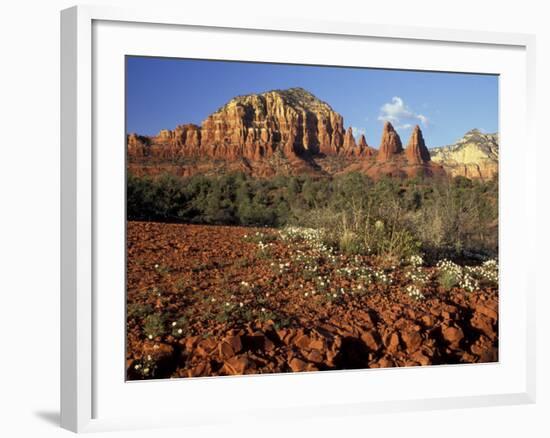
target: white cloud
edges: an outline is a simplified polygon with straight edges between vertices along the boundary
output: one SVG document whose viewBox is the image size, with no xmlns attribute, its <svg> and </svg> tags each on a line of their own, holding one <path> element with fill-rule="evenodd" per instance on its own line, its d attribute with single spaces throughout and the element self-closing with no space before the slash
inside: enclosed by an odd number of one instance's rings
<svg viewBox="0 0 550 438">
<path fill-rule="evenodd" d="M 366 133 L 366 129 L 364 128 L 352 126 L 352 132 L 355 138 L 359 138 L 361 135 L 365 135 Z"/>
<path fill-rule="evenodd" d="M 429 121 L 427 117 L 421 114 L 418 114 L 417 117 L 423 125 L 427 125 Z"/>
<path fill-rule="evenodd" d="M 388 121 L 395 125 L 395 129 L 410 129 L 415 124 L 419 122 L 424 126 L 428 126 L 429 120 L 425 115 L 413 111 L 405 104 L 402 98 L 396 96 L 391 99 L 391 102 L 385 103 L 380 109 L 380 115 L 378 116 L 378 120 L 383 121 Z"/>
</svg>

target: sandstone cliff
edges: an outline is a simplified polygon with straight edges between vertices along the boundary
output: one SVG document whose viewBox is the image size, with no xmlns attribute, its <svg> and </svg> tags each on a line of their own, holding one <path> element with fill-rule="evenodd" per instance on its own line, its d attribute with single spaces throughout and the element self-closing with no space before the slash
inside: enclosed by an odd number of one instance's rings
<svg viewBox="0 0 550 438">
<path fill-rule="evenodd" d="M 389 121 L 385 123 L 378 150 L 369 146 L 363 134 L 356 140 L 351 127 L 345 130 L 342 116 L 333 110 L 330 105 L 300 87 L 235 97 L 205 119 L 200 126 L 193 124 L 182 124 L 172 130 L 164 129 L 154 136 L 145 136 L 132 133 L 127 136 L 128 169 L 131 173 L 156 175 L 166 172 L 178 175 L 215 174 L 230 172 L 241 172 L 260 177 L 303 174 L 326 175 L 356 171 L 362 172 L 376 179 L 384 176 L 399 177 L 461 175 L 473 178 L 487 178 L 495 173 L 498 166 L 498 147 L 496 135 L 485 135 L 474 129 L 455 145 L 428 150 L 419 125 L 415 127 L 405 149 L 397 132 Z"/>
<path fill-rule="evenodd" d="M 455 144 L 431 149 L 430 152 L 432 161 L 439 163 L 443 166 L 448 174 L 452 176 L 462 176 L 470 178 L 492 179 L 498 172 L 498 161 L 499 155 L 498 138 L 498 134 L 485 134 L 477 129 L 469 131 L 459 140 Z"/>
<path fill-rule="evenodd" d="M 360 155 L 366 157 L 371 157 L 375 155 L 376 151 L 376 150 L 370 147 L 367 143 L 364 134 L 362 134 L 358 143 L 359 151 L 360 151 Z"/>
<path fill-rule="evenodd" d="M 406 149 L 403 149 L 400 137 L 390 122 L 385 122 L 378 152 L 367 146 L 364 137 L 360 139 L 359 146 L 364 151 L 361 155 L 364 159 L 353 162 L 339 173 L 343 173 L 355 171 L 364 173 L 374 179 L 379 179 L 383 177 L 396 177 L 400 178 L 415 177 L 444 177 L 446 173 L 440 164 L 431 162 L 429 151 L 425 143 L 420 127 L 416 126 L 411 135 Z"/>
<path fill-rule="evenodd" d="M 321 154 L 334 155 L 340 153 L 344 142 L 343 118 L 327 104 L 300 87 L 286 90 L 276 90 L 236 97 L 204 120 L 201 127 L 192 124 L 179 126 L 173 130 L 161 130 L 157 136 L 147 138 L 133 134 L 128 135 L 128 152 L 131 157 L 149 156 L 159 158 L 173 158 L 193 156 L 204 156 L 229 160 L 238 160 L 242 158 L 258 161 L 277 153 L 289 159 L 312 156 Z"/>
<path fill-rule="evenodd" d="M 408 144 L 405 150 L 405 154 L 409 163 L 412 164 L 421 164 L 430 161 L 430 154 L 424 140 L 420 127 L 416 125 L 412 133 Z"/>
<path fill-rule="evenodd" d="M 390 122 L 385 122 L 381 141 L 377 158 L 377 161 L 382 162 L 389 161 L 395 156 L 403 152 L 402 144 L 399 136 Z"/>
<path fill-rule="evenodd" d="M 326 104 L 302 88 L 292 88 L 287 90 L 275 90 L 260 94 L 255 94 L 237 97 L 206 119 L 202 125 L 203 144 L 212 149 L 213 154 L 230 157 L 239 156 L 255 160 L 271 155 L 278 150 L 288 158 L 319 154 L 337 154 L 341 148 L 344 138 L 343 117 Z"/>
</svg>

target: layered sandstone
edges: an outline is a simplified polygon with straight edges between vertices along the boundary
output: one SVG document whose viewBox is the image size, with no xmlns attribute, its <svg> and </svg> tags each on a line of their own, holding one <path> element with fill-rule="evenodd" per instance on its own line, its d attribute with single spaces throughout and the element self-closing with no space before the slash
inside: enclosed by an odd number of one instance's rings
<svg viewBox="0 0 550 438">
<path fill-rule="evenodd" d="M 420 127 L 416 125 L 411 135 L 410 139 L 406 148 L 405 153 L 407 160 L 409 164 L 421 164 L 430 161 L 430 154 L 424 140 Z"/>
<path fill-rule="evenodd" d="M 356 142 L 353 132 L 352 128 L 350 126 L 346 132 L 344 138 L 343 145 L 341 150 L 341 154 L 347 157 L 366 158 L 373 156 L 375 154 L 375 150 L 369 147 L 366 141 L 364 134 L 361 134 L 358 142 Z"/>
<path fill-rule="evenodd" d="M 270 157 L 277 153 L 289 159 L 319 155 L 336 155 L 341 151 L 344 141 L 343 118 L 327 104 L 302 88 L 292 88 L 287 90 L 276 90 L 236 97 L 205 119 L 200 127 L 191 124 L 178 126 L 175 130 L 161 130 L 157 136 L 146 138 L 131 133 L 128 138 L 128 152 L 131 157 L 151 156 L 161 158 L 174 158 L 190 156 L 199 156 L 233 160 L 244 158 L 255 161 Z"/>
<path fill-rule="evenodd" d="M 419 126 L 415 127 L 405 150 L 403 150 L 402 143 L 399 135 L 390 122 L 385 122 L 379 149 L 375 159 L 366 159 L 362 161 L 351 165 L 347 170 L 350 171 L 358 171 L 366 174 L 375 180 L 384 177 L 396 177 L 400 178 L 415 177 L 444 177 L 446 174 L 442 166 L 430 161 L 430 155 L 425 143 L 422 132 Z M 366 141 L 360 140 L 360 145 L 358 146 L 364 150 L 362 156 L 367 157 L 373 157 L 374 151 L 366 145 Z"/>
<path fill-rule="evenodd" d="M 143 157 L 147 154 L 147 150 L 149 143 L 148 139 L 146 137 L 133 133 L 128 135 L 127 140 L 127 147 L 128 155 L 132 157 Z"/>
<path fill-rule="evenodd" d="M 375 151 L 373 148 L 369 147 L 366 141 L 364 134 L 362 134 L 359 141 L 358 146 L 360 151 L 360 155 L 366 157 L 370 157 L 375 155 Z"/>
<path fill-rule="evenodd" d="M 352 128 L 350 126 L 346 131 L 343 142 L 342 153 L 347 156 L 356 156 L 360 153 L 356 143 Z"/>
<path fill-rule="evenodd" d="M 431 149 L 430 152 L 432 161 L 441 164 L 449 175 L 454 176 L 463 176 L 468 178 L 481 179 L 492 179 L 498 172 L 498 161 L 499 157 L 498 134 L 485 134 L 477 129 L 470 130 L 459 140 L 455 143 L 451 145 Z"/>
<path fill-rule="evenodd" d="M 377 158 L 377 161 L 380 162 L 390 161 L 393 157 L 403 152 L 402 144 L 399 136 L 390 122 L 385 122 L 381 141 Z"/>
<path fill-rule="evenodd" d="M 154 136 L 129 134 L 127 138 L 128 168 L 131 173 L 156 175 L 166 172 L 182 175 L 240 172 L 262 177 L 303 174 L 328 175 L 344 172 L 360 171 L 374 178 L 385 176 L 406 177 L 410 176 L 459 175 L 475 178 L 491 178 L 498 170 L 498 140 L 496 135 L 483 134 L 474 129 L 454 145 L 428 151 L 420 128 L 415 126 L 405 150 L 398 134 L 390 122 L 385 122 L 378 151 L 369 146 L 363 134 L 356 140 L 351 127 L 345 130 L 342 116 L 333 110 L 330 105 L 300 87 L 235 97 L 204 120 L 201 125 L 181 124 L 172 130 L 164 129 Z"/>
</svg>

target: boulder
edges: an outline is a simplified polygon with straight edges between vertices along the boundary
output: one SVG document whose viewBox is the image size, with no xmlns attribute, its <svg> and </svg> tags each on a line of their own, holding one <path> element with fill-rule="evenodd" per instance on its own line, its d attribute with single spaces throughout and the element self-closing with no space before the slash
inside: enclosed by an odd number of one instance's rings
<svg viewBox="0 0 550 438">
<path fill-rule="evenodd" d="M 460 343 L 464 337 L 464 331 L 459 327 L 452 326 L 446 325 L 442 325 L 441 332 L 443 337 L 449 344 L 451 348 L 458 348 L 460 345 Z"/>
<path fill-rule="evenodd" d="M 238 375 L 243 374 L 250 365 L 249 361 L 246 356 L 234 356 L 225 361 L 222 370 L 225 373 L 231 375 Z"/>
</svg>

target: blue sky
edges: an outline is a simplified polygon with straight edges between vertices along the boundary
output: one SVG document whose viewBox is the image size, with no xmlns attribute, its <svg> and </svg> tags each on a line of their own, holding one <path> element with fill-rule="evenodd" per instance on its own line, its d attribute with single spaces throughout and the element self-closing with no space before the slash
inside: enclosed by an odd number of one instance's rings
<svg viewBox="0 0 550 438">
<path fill-rule="evenodd" d="M 485 132 L 498 132 L 498 76 L 485 75 L 337 67 L 312 66 L 140 57 L 127 57 L 126 85 L 127 131 L 148 135 L 156 134 L 161 129 L 173 129 L 177 124 L 188 123 L 199 124 L 209 115 L 237 95 L 301 86 L 328 103 L 343 116 L 345 128 L 352 126 L 356 134 L 364 133 L 370 146 L 378 147 L 384 120 L 390 120 L 396 128 L 405 144 L 414 125 L 419 123 L 429 148 L 453 143 L 470 129 L 477 128 Z"/>
</svg>

